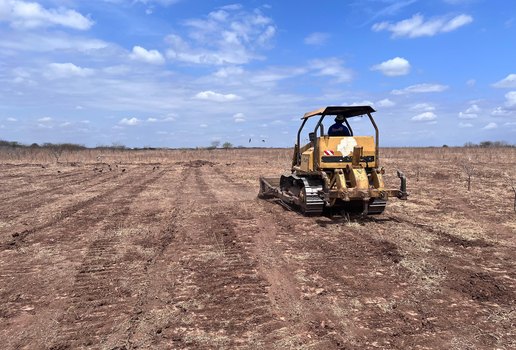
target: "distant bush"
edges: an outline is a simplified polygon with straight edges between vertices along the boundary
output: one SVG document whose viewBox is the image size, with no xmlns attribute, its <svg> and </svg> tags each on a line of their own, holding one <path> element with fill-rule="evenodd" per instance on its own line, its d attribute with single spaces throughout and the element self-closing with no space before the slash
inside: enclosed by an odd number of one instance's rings
<svg viewBox="0 0 516 350">
<path fill-rule="evenodd" d="M 478 144 L 477 144 L 470 142 L 464 143 L 464 147 L 476 148 L 474 147 L 482 148 L 509 147 L 509 148 L 516 147 L 516 145 L 509 144 L 508 142 L 504 141 L 483 141 Z"/>
</svg>

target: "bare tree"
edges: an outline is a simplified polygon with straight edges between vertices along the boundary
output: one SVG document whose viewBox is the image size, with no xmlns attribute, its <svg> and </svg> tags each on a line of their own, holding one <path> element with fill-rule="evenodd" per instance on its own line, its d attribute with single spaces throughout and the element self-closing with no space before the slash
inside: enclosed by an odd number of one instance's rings
<svg viewBox="0 0 516 350">
<path fill-rule="evenodd" d="M 468 177 L 467 181 L 468 185 L 468 191 L 472 190 L 471 189 L 471 179 L 473 175 L 474 171 L 473 166 L 470 164 L 463 164 L 463 168 Z"/>
<path fill-rule="evenodd" d="M 44 147 L 49 150 L 48 151 L 55 159 L 57 164 L 58 162 L 59 164 L 59 159 L 63 153 L 64 147 L 61 146 L 63 145 L 57 144 L 46 143 L 42 146 Z"/>
</svg>

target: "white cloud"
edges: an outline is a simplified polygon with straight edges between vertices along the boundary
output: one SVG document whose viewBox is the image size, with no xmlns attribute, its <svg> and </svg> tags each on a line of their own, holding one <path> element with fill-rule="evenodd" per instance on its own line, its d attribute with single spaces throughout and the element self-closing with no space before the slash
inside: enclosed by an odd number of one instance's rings
<svg viewBox="0 0 516 350">
<path fill-rule="evenodd" d="M 506 101 L 505 104 L 508 107 L 513 108 L 511 107 L 516 107 L 516 91 L 512 91 L 505 94 Z"/>
<path fill-rule="evenodd" d="M 417 115 L 411 118 L 412 121 L 422 122 L 426 122 L 436 120 L 437 118 L 437 116 L 432 112 L 424 112 L 422 113 Z"/>
<path fill-rule="evenodd" d="M 38 32 L 14 31 L 6 37 L 2 37 L 0 41 L 0 48 L 9 50 L 37 52 L 48 52 L 64 50 L 71 51 L 77 51 L 85 53 L 92 53 L 96 51 L 108 48 L 109 44 L 104 41 L 96 39 L 85 38 L 78 36 L 72 36 L 66 33 L 58 33 L 54 32 L 51 36 Z"/>
<path fill-rule="evenodd" d="M 432 105 L 428 103 L 419 103 L 411 107 L 411 110 L 420 111 L 431 111 L 435 110 L 435 107 Z"/>
<path fill-rule="evenodd" d="M 349 104 L 348 103 L 344 103 L 341 105 L 358 106 L 374 106 L 374 102 L 373 102 L 369 100 L 362 100 L 360 101 L 355 101 Z"/>
<path fill-rule="evenodd" d="M 244 73 L 244 69 L 240 67 L 236 66 L 229 66 L 220 69 L 215 72 L 214 75 L 215 76 L 219 78 L 227 78 L 231 76 L 236 76 L 240 75 Z"/>
<path fill-rule="evenodd" d="M 476 80 L 474 79 L 470 79 L 466 81 L 466 85 L 470 87 L 472 87 L 476 85 Z"/>
<path fill-rule="evenodd" d="M 149 117 L 147 120 L 147 122 L 153 123 L 158 121 L 158 120 L 157 118 Z"/>
<path fill-rule="evenodd" d="M 233 115 L 234 122 L 237 123 L 245 122 L 246 121 L 246 117 L 245 114 L 241 113 L 237 113 Z"/>
<path fill-rule="evenodd" d="M 94 72 L 92 69 L 80 67 L 74 64 L 70 63 L 52 63 L 48 65 L 48 70 L 43 74 L 48 78 L 53 79 L 75 77 L 84 77 L 91 76 Z"/>
<path fill-rule="evenodd" d="M 348 82 L 352 80 L 353 74 L 351 70 L 343 66 L 343 62 L 341 60 L 334 58 L 330 58 L 328 59 L 319 59 L 313 60 L 309 62 L 309 69 L 314 70 L 314 75 L 319 76 L 329 76 L 335 78 L 337 82 Z"/>
<path fill-rule="evenodd" d="M 155 50 L 148 50 L 140 46 L 134 46 L 130 55 L 130 58 L 134 60 L 140 61 L 152 64 L 164 64 L 165 60 L 163 56 L 159 51 Z"/>
<path fill-rule="evenodd" d="M 449 32 L 459 28 L 472 22 L 474 20 L 471 16 L 463 14 L 456 16 L 450 19 L 449 17 L 438 17 L 425 21 L 424 17 L 420 14 L 416 14 L 408 19 L 403 20 L 396 23 L 384 22 L 376 23 L 372 26 L 372 30 L 376 32 L 386 30 L 391 32 L 393 38 L 398 37 L 406 37 L 413 38 L 425 36 L 433 36 L 439 33 Z"/>
<path fill-rule="evenodd" d="M 417 84 L 405 88 L 400 90 L 392 90 L 391 93 L 395 95 L 399 95 L 415 93 L 421 93 L 440 92 L 445 91 L 449 87 L 445 85 L 435 84 Z"/>
<path fill-rule="evenodd" d="M 276 29 L 271 18 L 264 16 L 258 9 L 251 12 L 245 11 L 239 6 L 234 7 L 228 7 L 212 12 L 203 18 L 197 19 L 191 19 L 184 22 L 188 32 L 184 40 L 182 36 L 175 34 L 170 35 L 165 39 L 171 48 L 165 53 L 169 59 L 177 61 L 196 64 L 212 65 L 235 64 L 233 65 L 245 64 L 253 60 L 262 58 L 257 52 L 268 47 L 269 43 L 275 35 Z"/>
<path fill-rule="evenodd" d="M 141 121 L 138 119 L 134 117 L 132 118 L 124 118 L 119 121 L 120 126 L 121 125 L 134 126 L 140 124 Z"/>
<path fill-rule="evenodd" d="M 409 61 L 404 58 L 399 57 L 395 57 L 395 58 L 388 60 L 376 65 L 372 66 L 370 70 L 377 71 L 381 71 L 384 75 L 389 76 L 398 76 L 405 75 L 409 73 L 411 68 Z"/>
<path fill-rule="evenodd" d="M 377 105 L 380 107 L 384 107 L 386 108 L 391 107 L 396 105 L 396 103 L 387 98 L 385 99 L 383 99 L 377 102 Z"/>
<path fill-rule="evenodd" d="M 469 123 L 466 123 L 460 122 L 459 125 L 460 128 L 468 128 L 473 127 L 473 124 Z"/>
<path fill-rule="evenodd" d="M 321 46 L 325 44 L 328 40 L 330 36 L 328 33 L 316 32 L 314 32 L 305 37 L 304 42 L 305 44 L 315 46 Z"/>
<path fill-rule="evenodd" d="M 207 128 L 209 126 L 206 124 L 200 124 L 199 127 L 203 128 Z"/>
<path fill-rule="evenodd" d="M 491 116 L 499 117 L 499 116 L 503 117 L 506 116 L 510 116 L 512 113 L 512 111 L 511 111 L 499 106 L 500 107 L 496 107 L 491 113 Z"/>
<path fill-rule="evenodd" d="M 51 117 L 41 117 L 43 118 L 39 118 L 38 121 L 44 123 L 49 122 L 53 120 Z"/>
<path fill-rule="evenodd" d="M 473 104 L 463 112 L 459 112 L 459 118 L 462 119 L 474 119 L 478 117 L 478 113 L 481 111 L 480 106 L 479 108 L 477 104 Z"/>
<path fill-rule="evenodd" d="M 241 99 L 242 98 L 234 94 L 221 94 L 216 92 L 210 91 L 202 91 L 195 95 L 194 99 L 207 100 L 211 101 L 220 102 L 233 101 Z"/>
<path fill-rule="evenodd" d="M 250 82 L 254 84 L 271 83 L 290 78 L 306 73 L 308 69 L 301 67 L 297 68 L 284 67 L 280 68 L 272 68 L 257 72 L 250 77 Z"/>
<path fill-rule="evenodd" d="M 488 130 L 495 129 L 499 126 L 495 123 L 493 122 L 488 123 L 486 126 L 483 127 L 484 130 Z"/>
<path fill-rule="evenodd" d="M 501 80 L 491 85 L 494 87 L 499 88 L 516 88 L 516 74 L 509 74 L 508 76 Z"/>
<path fill-rule="evenodd" d="M 154 3 L 164 6 L 168 6 L 176 3 L 180 1 L 178 0 L 135 0 L 135 2 L 139 2 L 148 5 Z"/>
<path fill-rule="evenodd" d="M 7 121 L 11 122 L 15 122 L 18 120 L 16 118 L 10 117 L 6 119 L 8 120 Z"/>
<path fill-rule="evenodd" d="M 11 26 L 16 28 L 29 29 L 40 27 L 57 26 L 62 26 L 79 30 L 88 30 L 95 22 L 74 10 L 67 9 L 63 7 L 47 9 L 35 2 L 30 2 L 15 0 L 2 0 L 0 3 L 0 22 L 3 21 L 10 23 Z"/>
</svg>

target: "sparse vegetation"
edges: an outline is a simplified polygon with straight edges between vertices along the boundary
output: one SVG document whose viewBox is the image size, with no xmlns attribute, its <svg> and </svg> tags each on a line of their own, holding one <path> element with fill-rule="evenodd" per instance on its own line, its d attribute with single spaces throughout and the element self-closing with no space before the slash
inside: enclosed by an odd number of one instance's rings
<svg viewBox="0 0 516 350">
<path fill-rule="evenodd" d="M 177 347 L 217 347 L 219 338 L 230 348 L 239 340 L 239 345 L 260 348 L 282 348 L 290 338 L 294 347 L 316 348 L 338 342 L 351 348 L 374 340 L 382 348 L 392 348 L 392 329 L 402 347 L 448 348 L 450 344 L 443 336 L 443 329 L 459 341 L 468 340 L 472 347 L 510 348 L 511 310 L 514 294 L 507 275 L 515 273 L 511 263 L 515 230 L 512 191 L 516 194 L 514 182 L 501 176 L 499 169 L 513 169 L 516 164 L 516 148 L 382 148 L 382 159 L 386 169 L 402 168 L 408 176 L 409 201 L 390 204 L 384 216 L 364 221 L 345 217 L 303 217 L 272 202 L 256 200 L 259 174 L 273 174 L 290 169 L 292 149 L 142 149 L 136 150 L 105 148 L 63 150 L 58 162 L 44 147 L 8 147 L 0 151 L 3 199 L 0 210 L 0 249 L 3 275 L 0 279 L 4 295 L 23 295 L 23 299 L 7 297 L 0 310 L 6 320 L 0 332 L 11 333 L 3 347 L 56 348 L 65 342 L 73 348 L 103 336 L 112 348 L 127 341 L 126 327 L 105 328 L 105 320 L 116 319 L 123 324 L 133 323 L 133 346 L 167 348 L 172 340 Z M 460 178 L 465 161 L 475 169 L 470 196 Z M 350 326 L 367 328 L 373 324 L 379 332 L 353 334 L 343 338 Z M 387 187 L 399 184 L 393 170 L 384 174 Z M 10 322 L 34 307 L 37 311 L 22 323 Z M 46 322 L 49 312 L 64 315 L 59 322 Z M 474 338 L 479 328 L 493 338 Z M 459 314 L 468 322 L 449 322 Z M 280 327 L 269 332 L 269 325 L 279 323 Z M 442 299 L 455 307 L 442 308 Z M 55 291 L 60 290 L 59 303 L 55 303 Z M 81 334 L 77 327 L 88 327 L 88 332 Z M 422 324 L 432 326 L 419 333 Z M 219 331 L 231 329 L 231 336 Z M 414 180 L 420 168 L 420 181 Z M 42 332 L 50 335 L 42 340 Z"/>
<path fill-rule="evenodd" d="M 478 144 L 472 143 L 473 142 L 468 142 L 463 146 L 472 148 L 476 147 L 485 148 L 509 147 L 516 147 L 516 146 L 504 141 L 483 141 Z"/>
</svg>

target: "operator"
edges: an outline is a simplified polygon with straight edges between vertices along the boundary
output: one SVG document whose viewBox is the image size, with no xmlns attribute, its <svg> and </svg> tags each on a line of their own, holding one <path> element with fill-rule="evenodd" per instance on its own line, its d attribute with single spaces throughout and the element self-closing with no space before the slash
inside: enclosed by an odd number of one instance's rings
<svg viewBox="0 0 516 350">
<path fill-rule="evenodd" d="M 328 130 L 328 135 L 331 136 L 351 136 L 349 129 L 342 123 L 345 121 L 345 117 L 342 115 L 338 115 L 335 119 L 335 124 L 332 125 Z"/>
</svg>

